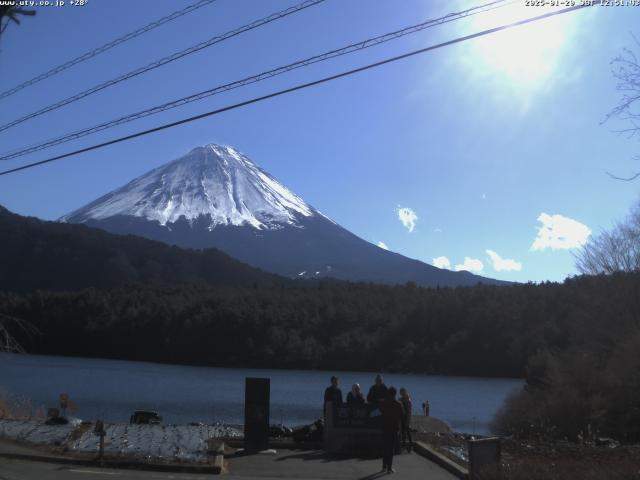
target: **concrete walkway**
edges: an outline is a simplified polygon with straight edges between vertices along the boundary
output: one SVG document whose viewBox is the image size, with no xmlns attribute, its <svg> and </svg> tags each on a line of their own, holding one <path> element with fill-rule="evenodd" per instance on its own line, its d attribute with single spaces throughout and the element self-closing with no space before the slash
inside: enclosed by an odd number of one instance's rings
<svg viewBox="0 0 640 480">
<path fill-rule="evenodd" d="M 276 454 L 232 455 L 225 455 L 227 478 L 232 479 L 258 479 L 262 480 L 290 478 L 310 480 L 331 479 L 355 479 L 366 480 L 378 478 L 393 478 L 411 480 L 415 479 L 428 480 L 458 480 L 456 477 L 418 454 L 412 453 L 405 453 L 394 457 L 394 464 L 395 474 L 389 475 L 381 472 L 381 458 L 351 458 L 329 457 L 325 455 L 323 451 L 311 450 L 278 450 Z"/>
<path fill-rule="evenodd" d="M 210 480 L 216 476 L 210 474 L 200 474 L 128 470 L 69 465 L 64 465 L 42 462 L 32 462 L 12 459 L 0 458 L 0 480 L 101 480 L 105 479 L 124 480 Z"/>
<path fill-rule="evenodd" d="M 231 479 L 257 480 L 294 479 L 312 480 L 337 479 L 372 480 L 378 478 L 436 480 L 456 480 L 458 478 L 422 456 L 415 453 L 404 453 L 394 457 L 395 474 L 389 475 L 380 471 L 381 458 L 359 458 L 328 456 L 321 450 L 298 450 L 278 448 L 274 453 L 246 454 L 226 452 L 223 471 L 225 477 Z M 144 471 L 118 468 L 115 464 L 105 470 L 93 465 L 87 465 L 68 457 L 48 452 L 43 448 L 36 448 L 0 440 L 0 453 L 15 458 L 4 458 L 0 454 L 0 480 L 39 480 L 45 478 L 53 480 L 72 479 L 79 480 L 101 478 L 106 476 L 117 477 L 121 479 L 176 479 L 187 480 L 213 477 L 212 473 L 203 474 L 195 471 L 184 473 L 172 471 Z M 136 468 L 146 468 L 143 464 Z"/>
<path fill-rule="evenodd" d="M 377 458 L 348 458 L 326 457 L 322 451 L 312 450 L 278 450 L 276 454 L 232 455 L 227 457 L 224 477 L 229 479 L 250 480 L 300 479 L 305 480 L 344 479 L 362 480 L 385 479 L 457 480 L 457 478 L 421 456 L 413 453 L 399 455 L 394 458 L 395 474 L 390 475 L 380 472 L 381 460 Z M 44 458 L 39 461 L 0 458 L 0 480 L 64 480 L 68 479 L 87 480 L 109 477 L 125 480 L 149 480 L 154 479 L 199 480 L 213 477 L 213 474 L 147 471 L 89 466 L 78 466 L 50 463 Z M 16 447 L 13 453 L 26 453 L 30 450 Z"/>
</svg>

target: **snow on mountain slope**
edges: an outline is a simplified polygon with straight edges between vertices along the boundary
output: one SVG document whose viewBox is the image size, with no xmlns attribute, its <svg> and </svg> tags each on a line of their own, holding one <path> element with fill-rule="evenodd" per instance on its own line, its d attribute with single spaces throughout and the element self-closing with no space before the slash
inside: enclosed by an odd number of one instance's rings
<svg viewBox="0 0 640 480">
<path fill-rule="evenodd" d="M 251 226 L 257 229 L 278 229 L 285 225 L 297 226 L 299 217 L 310 217 L 321 214 L 238 151 L 231 147 L 210 144 L 203 147 L 197 147 L 186 155 L 151 171 L 135 179 L 128 184 L 65 216 L 59 220 L 77 223 L 123 215 L 144 218 L 164 225 L 178 221 L 183 215 L 189 222 L 202 216 L 211 216 L 210 230 L 218 225 Z"/>
<path fill-rule="evenodd" d="M 330 277 L 344 280 L 396 284 L 412 281 L 424 286 L 450 286 L 473 285 L 479 282 L 501 283 L 465 272 L 447 271 L 382 249 L 364 240 L 327 218 L 234 148 L 210 144 L 193 150 L 182 157 L 146 173 L 128 184 L 61 218 L 65 222 L 80 223 L 118 234 L 140 236 L 185 248 L 198 249 L 216 248 L 249 265 L 292 278 Z"/>
</svg>

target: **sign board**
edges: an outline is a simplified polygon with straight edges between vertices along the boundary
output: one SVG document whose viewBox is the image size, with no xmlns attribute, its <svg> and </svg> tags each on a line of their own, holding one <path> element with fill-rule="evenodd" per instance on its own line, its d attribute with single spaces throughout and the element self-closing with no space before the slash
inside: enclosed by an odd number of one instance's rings
<svg viewBox="0 0 640 480">
<path fill-rule="evenodd" d="M 369 409 L 366 405 L 358 406 L 352 406 L 340 405 L 335 407 L 334 427 L 339 428 L 347 428 L 370 427 L 371 425 Z"/>
<path fill-rule="evenodd" d="M 250 450 L 265 450 L 268 446 L 270 405 L 270 378 L 246 378 L 245 389 L 245 430 L 244 434 L 245 444 L 245 449 Z"/>
<path fill-rule="evenodd" d="M 469 475 L 469 480 L 478 480 L 482 478 L 482 470 L 494 466 L 500 466 L 501 451 L 500 438 L 496 437 L 491 438 L 487 438 L 472 440 L 468 441 Z"/>
<path fill-rule="evenodd" d="M 60 413 L 58 408 L 48 408 L 47 413 L 47 418 L 58 418 Z"/>
<path fill-rule="evenodd" d="M 69 395 L 66 393 L 61 393 L 59 397 L 60 408 L 64 410 L 65 409 L 69 406 L 68 405 Z"/>
</svg>

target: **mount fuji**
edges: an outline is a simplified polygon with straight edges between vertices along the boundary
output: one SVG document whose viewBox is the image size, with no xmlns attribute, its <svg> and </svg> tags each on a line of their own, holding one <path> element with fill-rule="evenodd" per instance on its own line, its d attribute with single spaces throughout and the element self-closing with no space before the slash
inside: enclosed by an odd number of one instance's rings
<svg viewBox="0 0 640 480">
<path fill-rule="evenodd" d="M 181 247 L 200 249 L 215 247 L 242 261 L 265 270 L 290 277 L 330 277 L 347 280 L 394 284 L 410 282 L 425 286 L 452 286 L 473 285 L 479 282 L 495 284 L 506 283 L 463 272 L 444 270 L 380 248 L 354 235 L 311 206 L 244 155 L 232 147 L 210 144 L 194 149 L 184 156 L 148 172 L 124 186 L 61 218 L 62 222 L 81 223 L 106 230 L 112 233 L 138 235 Z"/>
</svg>

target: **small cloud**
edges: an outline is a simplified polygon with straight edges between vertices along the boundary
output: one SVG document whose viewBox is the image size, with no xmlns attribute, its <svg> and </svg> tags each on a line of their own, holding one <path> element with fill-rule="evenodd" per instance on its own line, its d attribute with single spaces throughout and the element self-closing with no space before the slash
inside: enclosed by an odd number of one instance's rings
<svg viewBox="0 0 640 480">
<path fill-rule="evenodd" d="M 381 241 L 379 241 L 377 245 L 379 247 L 385 250 L 389 250 L 388 246 L 383 242 Z"/>
<path fill-rule="evenodd" d="M 551 248 L 552 250 L 577 248 L 583 246 L 592 232 L 587 226 L 575 220 L 558 214 L 552 215 L 541 213 L 537 220 L 542 223 L 538 230 L 538 235 L 531 246 L 531 250 L 536 251 Z"/>
<path fill-rule="evenodd" d="M 434 232 L 437 233 L 442 233 L 443 230 L 441 228 L 437 227 L 435 229 L 434 227 Z"/>
<path fill-rule="evenodd" d="M 522 267 L 521 261 L 520 263 L 512 259 L 504 259 L 496 252 L 492 250 L 486 250 L 487 255 L 490 257 L 493 267 L 495 271 L 521 271 Z"/>
<path fill-rule="evenodd" d="M 481 196 L 482 200 L 486 200 L 487 197 L 485 193 L 481 193 L 483 194 Z"/>
<path fill-rule="evenodd" d="M 436 267 L 441 268 L 445 268 L 449 269 L 451 266 L 450 260 L 445 256 L 439 256 L 441 257 L 434 258 L 432 264 Z"/>
<path fill-rule="evenodd" d="M 455 271 L 464 271 L 462 270 L 473 272 L 480 272 L 483 270 L 484 266 L 481 260 L 477 259 L 473 259 L 469 257 L 465 257 L 464 262 L 455 266 Z"/>
<path fill-rule="evenodd" d="M 416 223 L 418 219 L 418 217 L 414 211 L 410 208 L 404 207 L 406 208 L 398 208 L 397 213 L 398 211 L 398 217 L 401 222 L 405 228 L 407 228 L 409 232 L 413 232 Z"/>
</svg>

